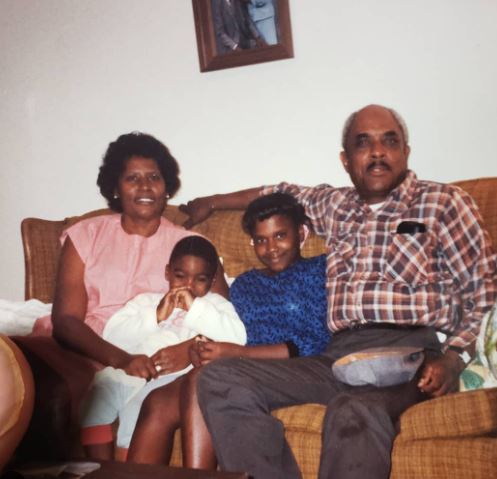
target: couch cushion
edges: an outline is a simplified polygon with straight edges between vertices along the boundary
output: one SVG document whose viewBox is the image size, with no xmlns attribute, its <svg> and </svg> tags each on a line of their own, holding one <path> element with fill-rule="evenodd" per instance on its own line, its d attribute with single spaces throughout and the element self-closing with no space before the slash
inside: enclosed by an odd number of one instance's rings
<svg viewBox="0 0 497 479">
<path fill-rule="evenodd" d="M 214 212 L 208 220 L 195 226 L 193 230 L 205 236 L 213 242 L 219 254 L 223 259 L 225 271 L 229 277 L 233 278 L 250 269 L 255 268 L 261 268 L 262 266 L 258 260 L 250 243 L 250 237 L 241 229 L 241 219 L 244 211 L 230 210 Z M 305 257 L 317 256 L 325 252 L 324 240 L 311 233 L 308 237 L 302 249 L 302 255 Z"/>
<path fill-rule="evenodd" d="M 488 177 L 454 182 L 453 184 L 460 187 L 470 194 L 477 204 L 484 222 L 493 244 L 494 250 L 497 250 L 497 204 L 495 192 L 497 180 L 497 177 Z"/>
<path fill-rule="evenodd" d="M 293 406 L 275 410 L 272 414 L 281 421 L 285 423 L 286 432 L 306 432 L 318 434 L 320 437 L 321 433 L 322 423 L 325 412 L 325 406 L 318 404 L 308 404 L 300 406 Z"/>
<path fill-rule="evenodd" d="M 272 414 L 284 424 L 285 428 L 285 435 L 301 471 L 303 479 L 311 479 L 316 477 L 319 464 L 322 443 L 321 438 L 321 433 L 322 423 L 325 412 L 325 406 L 318 404 L 306 404 L 304 405 L 288 407 L 275 410 Z"/>
</svg>

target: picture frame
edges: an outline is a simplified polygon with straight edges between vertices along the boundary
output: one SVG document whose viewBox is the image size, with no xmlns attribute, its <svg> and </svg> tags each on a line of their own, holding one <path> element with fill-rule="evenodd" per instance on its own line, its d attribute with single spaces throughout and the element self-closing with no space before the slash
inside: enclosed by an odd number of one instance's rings
<svg viewBox="0 0 497 479">
<path fill-rule="evenodd" d="M 289 0 L 192 0 L 200 68 L 201 72 L 230 68 L 284 59 L 293 58 L 293 44 L 290 19 Z M 260 21 L 259 16 L 270 17 L 272 6 L 274 13 L 272 19 L 268 21 L 268 17 Z M 259 14 L 258 8 L 265 9 L 265 14 Z M 231 24 L 236 16 L 236 26 Z"/>
</svg>

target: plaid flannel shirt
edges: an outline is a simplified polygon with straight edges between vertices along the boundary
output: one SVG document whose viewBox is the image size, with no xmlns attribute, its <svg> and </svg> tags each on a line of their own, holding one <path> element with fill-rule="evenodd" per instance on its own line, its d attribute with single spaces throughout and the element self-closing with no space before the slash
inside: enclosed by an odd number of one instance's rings
<svg viewBox="0 0 497 479">
<path fill-rule="evenodd" d="M 432 326 L 448 335 L 444 348 L 450 345 L 464 348 L 474 341 L 478 334 L 482 317 L 492 306 L 497 296 L 496 272 L 497 262 L 488 234 L 483 228 L 478 209 L 470 196 L 458 187 L 425 181 L 418 181 L 414 173 L 410 170 L 405 179 L 388 197 L 385 202 L 377 211 L 373 211 L 358 195 L 355 188 L 334 188 L 326 184 L 310 188 L 284 183 L 263 189 L 264 193 L 279 191 L 292 194 L 303 204 L 317 234 L 325 237 L 327 254 L 328 327 L 334 332 L 368 323 L 389 323 L 403 325 Z M 425 231 L 408 234 L 397 232 L 398 225 L 406 220 L 424 224 Z"/>
</svg>

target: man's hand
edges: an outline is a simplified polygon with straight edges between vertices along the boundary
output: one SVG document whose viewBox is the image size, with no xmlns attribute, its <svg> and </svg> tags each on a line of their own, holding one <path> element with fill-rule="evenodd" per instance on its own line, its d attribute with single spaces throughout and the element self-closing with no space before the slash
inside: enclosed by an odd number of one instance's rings
<svg viewBox="0 0 497 479">
<path fill-rule="evenodd" d="M 207 342 L 199 342 L 197 345 L 197 352 L 200 359 L 200 364 L 204 365 L 215 359 L 234 357 L 240 357 L 245 355 L 244 353 L 245 347 L 237 344 L 225 342 L 218 342 L 211 341 Z"/>
<path fill-rule="evenodd" d="M 145 355 L 130 355 L 130 360 L 127 364 L 122 366 L 122 368 L 126 373 L 126 374 L 143 378 L 147 380 L 157 377 L 157 372 L 155 367 L 154 362 L 151 358 Z"/>
<path fill-rule="evenodd" d="M 190 217 L 184 224 L 185 228 L 190 228 L 194 225 L 203 221 L 209 217 L 214 210 L 230 209 L 245 210 L 249 203 L 257 198 L 262 191 L 262 187 L 256 187 L 225 194 L 218 194 L 194 199 L 186 204 L 179 205 L 179 209 Z"/>
<path fill-rule="evenodd" d="M 160 375 L 172 373 L 183 369 L 190 365 L 189 349 L 194 340 L 190 340 L 179 344 L 161 349 L 152 356 L 152 359 L 156 369 Z"/>
<path fill-rule="evenodd" d="M 179 206 L 179 210 L 188 215 L 189 219 L 185 222 L 183 226 L 188 229 L 197 224 L 203 221 L 208 218 L 211 214 L 213 210 L 212 205 L 212 197 L 208 196 L 194 199 L 186 204 L 182 204 Z"/>
<path fill-rule="evenodd" d="M 437 397 L 444 395 L 450 392 L 456 392 L 458 389 L 459 377 L 465 366 L 456 351 L 448 350 L 443 356 L 436 358 L 429 358 L 425 360 L 420 380 L 417 385 L 421 390 L 430 396 Z"/>
</svg>

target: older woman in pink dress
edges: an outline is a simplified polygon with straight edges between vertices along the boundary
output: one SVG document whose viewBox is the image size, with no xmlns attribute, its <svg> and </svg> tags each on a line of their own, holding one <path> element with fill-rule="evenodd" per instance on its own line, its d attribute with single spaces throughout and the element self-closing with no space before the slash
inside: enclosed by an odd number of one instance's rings
<svg viewBox="0 0 497 479">
<path fill-rule="evenodd" d="M 121 136 L 109 145 L 100 168 L 97 184 L 114 214 L 98 216 L 81 221 L 66 230 L 61 239 L 63 243 L 52 315 L 53 335 L 60 343 L 104 365 L 122 369 L 128 374 L 150 379 L 162 374 L 184 369 L 190 362 L 188 351 L 191 341 L 160 350 L 152 357 L 130 354 L 105 341 L 101 336 L 106 321 L 130 299 L 143 292 L 163 293 L 169 289 L 164 272 L 172 248 L 177 241 L 191 233 L 173 224 L 162 216 L 167 200 L 175 194 L 180 186 L 178 165 L 166 147 L 154 137 L 141 133 L 129 133 Z M 101 432 L 96 445 L 94 439 L 88 438 L 91 457 L 109 459 L 112 453 L 111 429 Z M 220 266 L 216 283 L 217 292 L 226 295 L 227 288 Z"/>
</svg>

